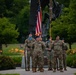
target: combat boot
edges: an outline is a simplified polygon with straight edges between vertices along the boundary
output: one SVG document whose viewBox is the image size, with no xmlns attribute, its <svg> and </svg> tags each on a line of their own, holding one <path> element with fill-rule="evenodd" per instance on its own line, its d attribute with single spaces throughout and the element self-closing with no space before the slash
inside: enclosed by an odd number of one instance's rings
<svg viewBox="0 0 76 75">
<path fill-rule="evenodd" d="M 28 71 L 30 71 L 30 67 L 28 67 Z"/>
<path fill-rule="evenodd" d="M 65 69 L 64 67 L 64 71 L 67 71 L 66 67 Z"/>
<path fill-rule="evenodd" d="M 63 69 L 60 69 L 60 72 L 63 72 Z"/>
<path fill-rule="evenodd" d="M 59 67 L 58 69 L 57 67 L 57 71 L 60 71 Z"/>
<path fill-rule="evenodd" d="M 27 69 L 26 67 L 26 71 L 30 71 L 30 70 L 29 66 Z"/>
<path fill-rule="evenodd" d="M 40 72 L 44 72 L 44 69 L 42 68 L 40 68 Z"/>
<path fill-rule="evenodd" d="M 56 72 L 56 69 L 54 69 L 53 72 Z"/>
<path fill-rule="evenodd" d="M 40 71 L 40 69 L 39 67 L 37 71 Z"/>
<path fill-rule="evenodd" d="M 48 68 L 48 71 L 52 71 L 52 68 Z"/>
<path fill-rule="evenodd" d="M 32 71 L 35 72 L 36 72 L 36 68 L 32 68 Z"/>
</svg>

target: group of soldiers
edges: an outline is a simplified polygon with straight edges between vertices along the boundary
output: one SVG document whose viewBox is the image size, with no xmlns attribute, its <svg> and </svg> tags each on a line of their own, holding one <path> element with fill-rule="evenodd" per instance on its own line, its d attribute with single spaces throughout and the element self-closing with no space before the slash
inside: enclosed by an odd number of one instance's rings
<svg viewBox="0 0 76 75">
<path fill-rule="evenodd" d="M 66 66 L 66 51 L 68 48 L 65 42 L 64 43 L 64 39 L 62 40 L 61 41 L 59 36 L 56 36 L 56 37 L 55 41 L 53 41 L 51 36 L 50 36 L 48 41 L 44 42 L 43 40 L 42 42 L 42 37 L 41 36 L 37 36 L 35 39 L 33 38 L 31 33 L 30 33 L 28 38 L 25 40 L 25 45 L 24 43 L 25 49 L 25 67 L 26 71 L 30 71 L 30 56 L 32 59 L 32 71 L 34 72 L 41 71 L 39 72 L 44 72 L 44 68 L 43 70 L 44 64 L 44 53 L 46 49 L 47 51 L 47 58 L 48 62 L 47 60 L 48 66 L 48 71 L 49 71 L 53 70 L 51 71 L 56 72 L 56 70 L 61 71 L 59 72 L 63 72 L 63 68 L 66 72 L 67 71 Z"/>
</svg>

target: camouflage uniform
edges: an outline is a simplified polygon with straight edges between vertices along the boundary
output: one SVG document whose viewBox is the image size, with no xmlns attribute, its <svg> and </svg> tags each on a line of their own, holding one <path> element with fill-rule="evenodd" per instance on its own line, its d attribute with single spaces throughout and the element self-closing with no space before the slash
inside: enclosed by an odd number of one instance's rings
<svg viewBox="0 0 76 75">
<path fill-rule="evenodd" d="M 53 55 L 52 44 L 53 46 L 53 41 L 49 41 L 51 40 L 47 41 L 47 51 L 48 49 L 47 53 L 48 63 L 48 70 L 52 70 L 52 64 L 53 60 L 52 62 Z"/>
<path fill-rule="evenodd" d="M 44 70 L 43 69 L 44 62 L 43 58 L 43 54 L 44 50 L 43 52 L 44 48 L 45 50 L 45 46 L 44 42 L 40 41 L 36 41 L 35 43 L 34 41 L 32 48 L 33 46 L 34 51 L 33 52 L 33 69 L 35 69 L 35 72 L 38 65 L 40 71 Z M 33 70 L 33 72 L 34 72 L 34 71 Z"/>
<path fill-rule="evenodd" d="M 27 62 L 27 64 L 25 63 L 26 66 L 27 66 L 26 69 L 27 71 L 30 70 L 30 57 L 32 57 L 32 52 L 34 51 L 32 50 L 32 43 L 35 42 L 35 39 L 34 38 L 29 39 L 29 37 L 25 40 L 25 53 L 26 53 L 26 50 L 27 50 L 27 61 L 26 62 Z M 25 54 L 25 57 L 26 57 L 26 54 Z M 25 60 L 26 60 L 26 59 Z"/>
<path fill-rule="evenodd" d="M 63 53 L 63 64 L 64 70 L 68 70 L 66 68 L 67 65 L 66 64 L 66 50 L 68 50 L 67 44 L 65 43 L 64 42 Z"/>
<path fill-rule="evenodd" d="M 63 61 L 62 50 L 63 46 L 64 46 L 61 40 L 56 40 L 55 42 L 54 40 L 53 47 L 54 52 L 53 63 L 53 67 L 56 72 L 57 65 L 56 67 L 57 63 L 56 61 L 57 61 L 58 58 L 59 60 L 59 67 L 61 72 L 63 68 L 63 66 L 62 59 Z"/>
</svg>

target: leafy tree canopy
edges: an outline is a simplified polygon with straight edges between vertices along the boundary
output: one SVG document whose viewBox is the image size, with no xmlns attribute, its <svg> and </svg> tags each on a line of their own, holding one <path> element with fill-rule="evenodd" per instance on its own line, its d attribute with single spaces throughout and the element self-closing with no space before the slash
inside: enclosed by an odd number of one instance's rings
<svg viewBox="0 0 76 75">
<path fill-rule="evenodd" d="M 15 42 L 17 37 L 18 37 L 19 33 L 18 34 L 18 29 L 14 29 L 16 28 L 16 25 L 15 24 L 11 24 L 7 18 L 0 18 L 0 44 L 5 43 L 11 43 Z"/>
<path fill-rule="evenodd" d="M 56 35 L 60 35 L 62 37 L 60 38 L 64 38 L 66 41 L 67 42 L 71 45 L 73 42 L 76 42 L 76 34 L 75 36 L 76 30 L 76 19 L 75 21 L 76 13 L 76 8 L 75 10 L 76 4 L 76 0 L 70 0 L 70 3 L 69 8 L 64 8 L 64 13 L 57 19 L 55 20 L 57 21 L 53 21 L 52 24 L 53 25 L 52 30 L 52 35 L 55 39 Z M 71 46 L 70 47 L 71 49 Z"/>
</svg>

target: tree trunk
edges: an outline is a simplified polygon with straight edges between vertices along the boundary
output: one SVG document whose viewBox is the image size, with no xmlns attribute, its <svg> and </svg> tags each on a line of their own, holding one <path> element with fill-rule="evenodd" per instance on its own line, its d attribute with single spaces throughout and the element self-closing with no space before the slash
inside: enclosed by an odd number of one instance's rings
<svg viewBox="0 0 76 75">
<path fill-rule="evenodd" d="M 3 51 L 2 50 L 2 44 L 0 44 L 0 53 L 1 55 Z"/>
<path fill-rule="evenodd" d="M 71 45 L 73 44 L 69 43 L 69 48 L 72 49 Z"/>
</svg>

